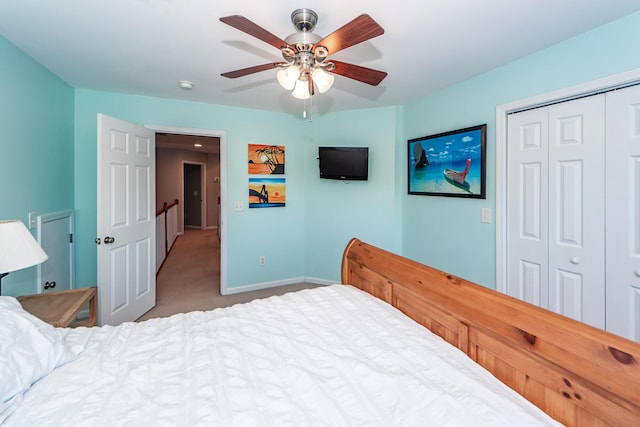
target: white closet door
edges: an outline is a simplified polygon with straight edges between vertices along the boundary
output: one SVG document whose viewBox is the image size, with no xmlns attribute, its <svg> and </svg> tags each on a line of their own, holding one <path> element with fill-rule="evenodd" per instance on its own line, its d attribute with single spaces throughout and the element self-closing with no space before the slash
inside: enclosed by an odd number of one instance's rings
<svg viewBox="0 0 640 427">
<path fill-rule="evenodd" d="M 507 294 L 601 328 L 605 327 L 604 294 L 605 290 L 604 237 L 604 95 L 599 95 L 513 114 L 508 117 L 507 214 Z"/>
<path fill-rule="evenodd" d="M 640 85 L 607 93 L 607 181 L 606 185 L 607 223 L 607 236 L 606 251 L 607 263 L 606 318 L 607 330 L 635 341 L 640 341 Z"/>
<path fill-rule="evenodd" d="M 549 309 L 600 328 L 605 328 L 605 265 L 604 261 L 605 235 L 604 175 L 605 153 L 605 95 L 597 95 L 549 106 Z"/>
<path fill-rule="evenodd" d="M 509 295 L 548 309 L 548 193 L 548 108 L 539 108 L 514 114 L 508 116 L 508 147 L 507 186 L 508 198 L 507 221 L 507 270 L 506 291 Z"/>
</svg>

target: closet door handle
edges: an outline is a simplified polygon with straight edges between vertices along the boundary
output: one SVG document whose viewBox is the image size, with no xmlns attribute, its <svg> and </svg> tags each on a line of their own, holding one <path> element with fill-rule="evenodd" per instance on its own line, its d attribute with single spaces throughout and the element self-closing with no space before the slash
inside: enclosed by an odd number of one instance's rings
<svg viewBox="0 0 640 427">
<path fill-rule="evenodd" d="M 571 263 L 575 265 L 579 264 L 580 263 L 580 259 L 577 257 L 572 257 L 570 260 Z"/>
</svg>

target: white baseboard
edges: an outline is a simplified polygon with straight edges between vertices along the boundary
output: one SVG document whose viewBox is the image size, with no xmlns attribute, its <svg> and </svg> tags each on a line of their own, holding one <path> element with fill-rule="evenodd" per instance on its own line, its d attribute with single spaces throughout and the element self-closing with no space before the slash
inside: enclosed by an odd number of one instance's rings
<svg viewBox="0 0 640 427">
<path fill-rule="evenodd" d="M 294 278 L 279 280 L 277 281 L 265 282 L 248 285 L 231 288 L 227 288 L 225 295 L 235 294 L 240 293 L 271 288 L 274 287 L 283 286 L 301 283 L 308 283 L 320 285 L 330 285 L 338 282 L 324 279 L 308 277 L 298 277 Z"/>
</svg>

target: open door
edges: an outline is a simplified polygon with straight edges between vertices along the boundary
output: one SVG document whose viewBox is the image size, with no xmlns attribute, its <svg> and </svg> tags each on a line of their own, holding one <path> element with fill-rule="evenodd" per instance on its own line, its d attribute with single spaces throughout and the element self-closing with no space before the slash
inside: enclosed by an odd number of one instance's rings
<svg viewBox="0 0 640 427">
<path fill-rule="evenodd" d="M 156 305 L 155 260 L 155 133 L 148 129 L 102 114 L 98 114 L 98 199 L 97 203 L 98 235 L 96 239 L 98 251 L 98 321 L 100 325 L 109 324 L 115 325 L 127 321 L 133 321 Z"/>
</svg>

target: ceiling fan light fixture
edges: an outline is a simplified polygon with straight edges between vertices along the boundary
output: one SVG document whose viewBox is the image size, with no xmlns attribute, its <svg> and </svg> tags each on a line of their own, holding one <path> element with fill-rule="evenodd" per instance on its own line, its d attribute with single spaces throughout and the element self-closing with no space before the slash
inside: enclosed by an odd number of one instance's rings
<svg viewBox="0 0 640 427">
<path fill-rule="evenodd" d="M 280 85 L 286 90 L 290 90 L 294 89 L 297 80 L 299 76 L 299 69 L 296 65 L 292 65 L 285 68 L 280 69 L 277 73 L 277 80 Z"/>
<path fill-rule="evenodd" d="M 295 86 L 292 92 L 292 96 L 298 99 L 302 99 L 302 100 L 310 98 L 309 87 L 309 85 L 307 81 L 297 80 L 295 84 Z"/>
<path fill-rule="evenodd" d="M 312 74 L 313 81 L 316 85 L 320 93 L 324 93 L 330 89 L 334 82 L 335 78 L 333 74 L 327 72 L 321 68 L 315 68 Z"/>
</svg>

